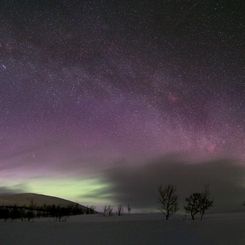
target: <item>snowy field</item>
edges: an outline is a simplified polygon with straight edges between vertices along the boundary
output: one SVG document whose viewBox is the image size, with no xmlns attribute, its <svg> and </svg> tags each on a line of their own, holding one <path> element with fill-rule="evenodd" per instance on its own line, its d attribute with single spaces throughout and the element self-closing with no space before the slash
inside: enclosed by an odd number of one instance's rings
<svg viewBox="0 0 245 245">
<path fill-rule="evenodd" d="M 198 221 L 184 220 L 183 217 L 176 217 L 166 222 L 161 219 L 161 215 L 157 214 L 131 215 L 127 215 L 120 217 L 104 217 L 99 215 L 79 216 L 70 217 L 66 222 L 57 222 L 52 219 L 37 219 L 31 222 L 11 221 L 6 222 L 0 221 L 0 245 L 50 245 L 92 245 L 96 244 L 105 245 L 115 245 L 130 244 L 134 245 L 155 244 L 165 244 L 212 245 L 245 245 L 245 213 L 236 213 L 234 214 L 227 214 L 223 215 L 219 214 L 207 216 L 202 222 Z"/>
</svg>

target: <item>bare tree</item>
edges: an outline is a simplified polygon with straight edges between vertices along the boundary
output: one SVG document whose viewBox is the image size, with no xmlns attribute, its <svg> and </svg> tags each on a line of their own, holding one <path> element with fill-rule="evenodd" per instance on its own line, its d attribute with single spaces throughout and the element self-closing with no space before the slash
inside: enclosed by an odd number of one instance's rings
<svg viewBox="0 0 245 245">
<path fill-rule="evenodd" d="M 107 214 L 107 206 L 104 206 L 103 213 L 104 216 L 108 215 Z"/>
<path fill-rule="evenodd" d="M 201 193 L 192 193 L 190 196 L 185 199 L 187 203 L 188 204 L 184 207 L 187 213 L 191 213 L 190 214 L 193 221 L 195 219 L 195 215 L 199 213 L 200 211 L 200 207 Z"/>
<path fill-rule="evenodd" d="M 103 215 L 106 216 L 112 216 L 113 212 L 113 208 L 109 205 L 108 206 L 104 206 Z"/>
<path fill-rule="evenodd" d="M 127 206 L 128 215 L 129 214 L 131 213 L 131 207 L 129 203 Z"/>
<path fill-rule="evenodd" d="M 109 204 L 108 209 L 108 216 L 112 216 L 113 212 L 113 206 L 112 208 Z"/>
<path fill-rule="evenodd" d="M 118 205 L 117 212 L 118 216 L 122 216 L 123 212 L 123 207 L 120 203 L 120 205 Z"/>
<path fill-rule="evenodd" d="M 163 188 L 161 185 L 158 189 L 159 196 L 159 201 L 161 205 L 161 212 L 164 213 L 166 220 L 168 220 L 170 216 L 174 214 L 178 209 L 178 198 L 176 194 L 176 187 L 172 185 L 167 185 L 167 186 Z"/>
<path fill-rule="evenodd" d="M 209 208 L 213 206 L 213 200 L 210 200 L 210 196 L 209 192 L 208 187 L 205 187 L 204 192 L 201 193 L 200 207 L 200 211 L 201 219 L 202 220 L 204 215 Z"/>
<path fill-rule="evenodd" d="M 200 213 L 201 220 L 202 220 L 204 215 L 209 208 L 213 206 L 213 202 L 214 201 L 210 200 L 208 188 L 206 187 L 204 191 L 200 193 L 195 193 L 191 194 L 188 198 L 186 198 L 187 205 L 185 207 L 186 212 L 189 213 L 190 213 L 192 220 L 194 220 L 196 214 Z"/>
</svg>

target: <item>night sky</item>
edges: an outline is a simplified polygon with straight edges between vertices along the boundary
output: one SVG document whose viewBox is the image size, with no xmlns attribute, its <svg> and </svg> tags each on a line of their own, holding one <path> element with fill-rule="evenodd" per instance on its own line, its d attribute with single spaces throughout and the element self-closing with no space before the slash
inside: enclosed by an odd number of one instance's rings
<svg viewBox="0 0 245 245">
<path fill-rule="evenodd" d="M 210 182 L 208 173 L 215 173 L 216 179 L 221 178 L 220 185 L 226 188 L 234 183 L 239 187 L 244 186 L 245 174 L 236 178 L 238 172 L 243 172 L 245 153 L 245 4 L 239 0 L 222 1 L 180 0 L 165 0 L 117 1 L 95 0 L 91 1 L 65 0 L 48 1 L 44 0 L 0 0 L 0 176 L 1 192 L 34 192 L 58 196 L 82 202 L 95 204 L 119 201 L 123 202 L 132 201 L 133 197 L 119 198 L 119 194 L 132 190 L 132 185 L 121 189 L 125 182 L 129 183 L 130 169 L 141 168 L 144 178 L 157 179 L 156 165 L 164 168 L 167 159 L 167 169 L 173 173 L 185 172 L 185 165 L 194 167 L 184 175 L 196 175 L 195 166 L 209 167 L 205 174 L 204 182 Z M 136 179 L 138 171 L 132 171 L 131 181 Z M 227 181 L 227 175 L 233 171 L 234 179 Z M 153 159 L 165 159 L 160 163 L 152 163 Z M 175 182 L 180 179 L 175 176 L 168 182 Z M 120 174 L 121 178 L 117 178 L 119 169 Z M 133 186 L 138 184 L 132 181 Z"/>
</svg>

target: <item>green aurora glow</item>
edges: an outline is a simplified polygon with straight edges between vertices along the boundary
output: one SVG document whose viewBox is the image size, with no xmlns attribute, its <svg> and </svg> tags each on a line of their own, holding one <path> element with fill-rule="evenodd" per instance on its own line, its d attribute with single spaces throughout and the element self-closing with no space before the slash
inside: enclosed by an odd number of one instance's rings
<svg viewBox="0 0 245 245">
<path fill-rule="evenodd" d="M 113 203 L 112 199 L 112 195 L 110 192 L 111 186 L 112 185 L 101 178 L 56 178 L 58 177 L 50 179 L 46 178 L 41 179 L 41 178 L 32 179 L 27 181 L 22 182 L 22 186 L 25 192 L 42 194 L 47 195 L 54 196 L 78 202 L 84 205 L 102 205 L 108 203 Z M 18 181 L 9 180 L 8 182 L 4 181 L 4 186 L 12 191 L 18 189 L 19 185 Z"/>
</svg>

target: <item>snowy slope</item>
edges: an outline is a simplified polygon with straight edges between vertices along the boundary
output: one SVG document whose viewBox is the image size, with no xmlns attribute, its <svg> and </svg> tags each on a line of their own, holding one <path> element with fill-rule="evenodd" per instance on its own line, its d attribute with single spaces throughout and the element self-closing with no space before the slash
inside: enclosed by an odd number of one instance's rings
<svg viewBox="0 0 245 245">
<path fill-rule="evenodd" d="M 120 217 L 104 217 L 100 215 L 93 215 L 73 216 L 66 222 L 56 222 L 52 219 L 42 219 L 31 222 L 11 221 L 5 222 L 0 220 L 0 244 L 15 245 L 33 245 L 41 245 L 45 244 L 60 245 L 78 245 L 82 244 L 91 245 L 124 245 L 128 244 L 135 245 L 152 245 L 156 244 L 171 245 L 179 244 L 198 245 L 245 245 L 245 213 L 231 214 L 208 215 L 202 222 L 198 220 L 194 222 L 190 220 L 183 220 L 183 217 L 175 217 L 167 222 L 163 220 L 159 214 L 147 215 L 127 215 Z"/>
<path fill-rule="evenodd" d="M 48 205 L 52 205 L 67 206 L 75 205 L 76 203 L 63 199 L 51 196 L 44 195 L 31 193 L 22 193 L 20 194 L 4 194 L 0 195 L 0 205 L 8 205 L 27 206 L 31 205 L 39 206 L 43 206 L 44 204 Z"/>
</svg>

